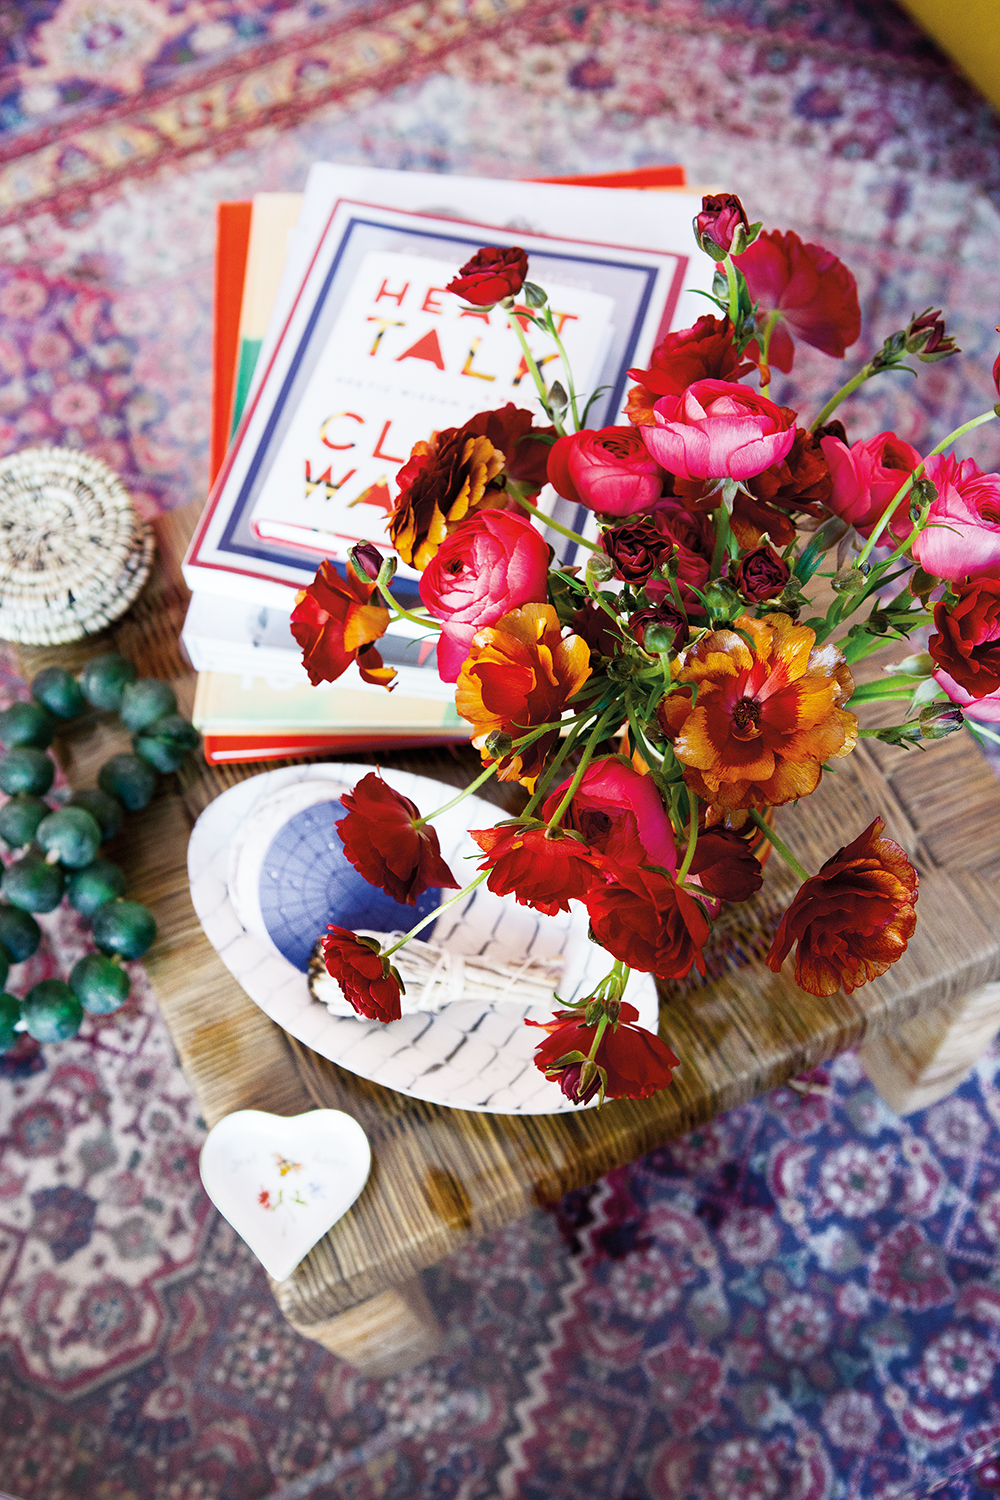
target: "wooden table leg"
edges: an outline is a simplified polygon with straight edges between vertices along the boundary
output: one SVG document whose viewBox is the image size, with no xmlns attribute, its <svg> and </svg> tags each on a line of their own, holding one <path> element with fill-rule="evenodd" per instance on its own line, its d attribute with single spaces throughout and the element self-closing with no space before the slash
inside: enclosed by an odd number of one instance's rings
<svg viewBox="0 0 1000 1500">
<path fill-rule="evenodd" d="M 896 1114 L 902 1115 L 922 1109 L 953 1092 L 1000 1029 L 1000 980 L 982 985 L 952 1003 L 932 1009 L 897 1025 L 891 1033 L 872 1037 L 864 1042 L 859 1053 L 863 1067 L 881 1097 Z"/>
<path fill-rule="evenodd" d="M 432 1357 L 441 1347 L 442 1333 L 419 1278 L 414 1278 L 397 1287 L 379 1294 L 324 1322 L 305 1325 L 289 1320 L 299 1333 L 318 1342 L 325 1348 L 354 1366 L 366 1376 L 383 1377 L 404 1372 Z"/>
</svg>

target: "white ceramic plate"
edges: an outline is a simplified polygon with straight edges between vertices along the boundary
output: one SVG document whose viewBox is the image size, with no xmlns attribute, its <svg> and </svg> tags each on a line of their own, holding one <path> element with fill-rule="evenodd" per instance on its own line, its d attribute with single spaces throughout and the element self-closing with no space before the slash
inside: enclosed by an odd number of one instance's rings
<svg viewBox="0 0 1000 1500">
<path fill-rule="evenodd" d="M 193 904 L 209 940 L 250 997 L 281 1027 L 320 1054 L 364 1078 L 421 1100 L 468 1110 L 515 1114 L 571 1113 L 576 1107 L 534 1067 L 533 1052 L 542 1035 L 523 1020 L 547 1020 L 555 1008 L 508 1004 L 492 1008 L 477 1002 L 455 1002 L 437 1015 L 414 1014 L 390 1024 L 333 1016 L 310 994 L 304 969 L 309 950 L 327 923 L 387 931 L 400 924 L 387 916 L 387 897 L 366 884 L 345 862 L 332 826 L 341 809 L 316 801 L 317 782 L 327 782 L 333 800 L 372 769 L 366 766 L 330 763 L 286 768 L 255 776 L 222 793 L 198 819 L 189 842 L 188 865 Z M 487 891 L 485 884 L 437 920 L 432 939 L 456 952 L 481 954 L 504 963 L 564 954 L 565 966 L 558 994 L 567 1001 L 585 993 L 610 969 L 612 959 L 587 937 L 588 918 L 582 906 L 551 918 Z M 472 796 L 435 821 L 443 855 L 458 880 L 467 879 L 481 853 L 468 835 L 468 828 L 492 826 L 506 815 L 497 807 Z M 455 789 L 427 778 L 386 769 L 384 779 L 426 813 L 452 799 Z M 652 977 L 633 974 L 626 995 L 648 1031 L 658 1028 L 658 1001 Z M 258 890 L 250 899 L 240 847 L 264 827 L 271 841 L 261 857 Z M 287 817 L 274 834 L 272 819 L 278 793 Z M 228 884 L 238 868 L 243 876 L 236 909 Z M 414 924 L 413 908 L 408 908 L 404 928 Z"/>
<path fill-rule="evenodd" d="M 367 1138 L 360 1125 L 343 1111 L 317 1110 L 293 1117 L 280 1117 L 263 1111 L 243 1110 L 222 1118 L 209 1133 L 201 1151 L 200 1168 L 204 1188 L 217 1209 L 234 1227 L 274 1279 L 286 1279 L 312 1247 L 346 1213 L 362 1191 L 370 1172 L 371 1154 Z"/>
</svg>

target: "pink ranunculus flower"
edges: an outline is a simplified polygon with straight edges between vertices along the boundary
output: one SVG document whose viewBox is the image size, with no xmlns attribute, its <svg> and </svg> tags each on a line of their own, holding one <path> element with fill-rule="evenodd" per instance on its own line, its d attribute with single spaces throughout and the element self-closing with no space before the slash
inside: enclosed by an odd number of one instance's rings
<svg viewBox="0 0 1000 1500">
<path fill-rule="evenodd" d="M 691 384 L 681 397 L 667 396 L 654 403 L 654 425 L 638 428 L 651 455 L 671 474 L 687 480 L 726 479 L 746 480 L 781 461 L 790 451 L 795 438 L 795 414 L 790 409 L 781 408 L 745 386 L 722 380 L 704 379 Z"/>
<path fill-rule="evenodd" d="M 967 718 L 993 724 L 1000 724 L 1000 689 L 976 699 L 952 677 L 945 671 L 939 669 L 933 673 L 934 680 L 943 688 L 951 701 L 960 707 Z"/>
<path fill-rule="evenodd" d="M 631 426 L 617 426 L 596 430 L 587 429 L 560 437 L 549 451 L 548 479 L 562 497 L 604 515 L 623 517 L 650 510 L 662 493 L 664 477 L 660 466 L 650 454 L 636 429 Z"/>
<path fill-rule="evenodd" d="M 671 822 L 652 777 L 638 773 L 627 760 L 614 756 L 593 761 L 588 768 L 562 821 L 563 827 L 580 832 L 588 845 L 613 866 L 659 866 L 674 874 L 677 867 L 677 853 Z M 570 784 L 571 777 L 549 795 L 539 815 L 547 820 L 561 801 Z"/>
<path fill-rule="evenodd" d="M 959 462 L 955 455 L 937 456 L 927 459 L 925 473 L 938 489 L 937 498 L 931 503 L 928 524 L 913 544 L 913 556 L 926 572 L 949 581 L 1000 575 L 1000 473 L 983 473 L 972 458 Z"/>
<path fill-rule="evenodd" d="M 438 644 L 438 671 L 443 681 L 457 681 L 475 631 L 492 624 L 511 611 L 529 603 L 546 602 L 550 548 L 528 520 L 503 510 L 481 511 L 464 520 L 442 544 L 422 574 L 419 586 L 420 596 L 431 615 L 445 623 Z"/>
<path fill-rule="evenodd" d="M 849 447 L 836 436 L 822 438 L 821 448 L 829 466 L 832 480 L 832 494 L 827 503 L 830 510 L 854 526 L 861 535 L 868 536 L 894 495 L 922 460 L 916 449 L 891 432 L 883 432 L 867 440 L 857 442 Z M 910 535 L 912 528 L 908 494 L 900 502 L 888 527 L 898 543 Z"/>
</svg>

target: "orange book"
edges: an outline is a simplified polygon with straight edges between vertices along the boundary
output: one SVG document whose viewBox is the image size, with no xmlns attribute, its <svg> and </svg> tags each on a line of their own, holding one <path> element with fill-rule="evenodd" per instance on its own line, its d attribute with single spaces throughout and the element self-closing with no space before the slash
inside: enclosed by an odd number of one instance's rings
<svg viewBox="0 0 1000 1500">
<path fill-rule="evenodd" d="M 546 177 L 532 180 L 557 184 L 614 188 L 649 189 L 653 190 L 674 187 L 682 188 L 687 186 L 686 170 L 682 165 L 665 165 L 594 175 L 579 175 Z"/>
<path fill-rule="evenodd" d="M 248 250 L 252 204 L 249 200 L 218 203 L 215 272 L 212 419 L 210 459 L 210 482 L 214 482 L 228 447 L 238 347 L 241 308 Z"/>
</svg>

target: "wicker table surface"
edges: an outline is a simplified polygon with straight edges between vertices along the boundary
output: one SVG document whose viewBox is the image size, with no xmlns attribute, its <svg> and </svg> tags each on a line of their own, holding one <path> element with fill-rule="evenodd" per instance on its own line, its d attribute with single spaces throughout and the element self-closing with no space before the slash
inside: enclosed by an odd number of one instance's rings
<svg viewBox="0 0 1000 1500">
<path fill-rule="evenodd" d="M 374 1162 L 370 1183 L 354 1207 L 275 1291 L 288 1318 L 307 1332 L 356 1305 L 400 1285 L 456 1247 L 468 1233 L 493 1229 L 674 1137 L 870 1036 L 902 1037 L 912 1016 L 950 1017 L 970 992 L 994 994 L 1000 970 L 1000 785 L 970 737 L 960 733 L 921 751 L 901 752 L 868 740 L 798 808 L 779 810 L 777 827 L 799 858 L 812 870 L 880 813 L 921 870 L 918 929 L 906 955 L 887 975 L 852 994 L 820 1000 L 802 993 L 786 973 L 776 976 L 761 962 L 779 910 L 795 887 L 772 859 L 764 892 L 737 914 L 714 956 L 709 983 L 673 987 L 663 1010 L 663 1033 L 683 1061 L 673 1086 L 649 1100 L 613 1102 L 599 1113 L 523 1118 L 484 1115 L 429 1105 L 367 1083 L 318 1056 L 283 1033 L 247 997 L 213 952 L 190 906 L 185 847 L 192 822 L 215 795 L 259 768 L 188 766 L 155 799 L 108 852 L 127 869 L 130 894 L 154 908 L 161 934 L 148 957 L 149 977 L 208 1124 L 241 1107 L 293 1114 L 316 1106 L 341 1107 L 359 1120 L 371 1139 Z M 20 649 L 25 673 L 115 647 L 133 659 L 140 673 L 173 679 L 183 713 L 191 710 L 194 681 L 179 652 L 178 637 L 187 598 L 178 563 L 195 517 L 176 512 L 158 522 L 159 558 L 149 585 L 127 617 L 85 648 Z M 56 748 L 73 785 L 93 785 L 97 767 L 122 737 L 93 715 L 58 740 Z M 461 785 L 468 778 L 469 752 L 442 750 L 395 756 L 393 762 Z"/>
</svg>

